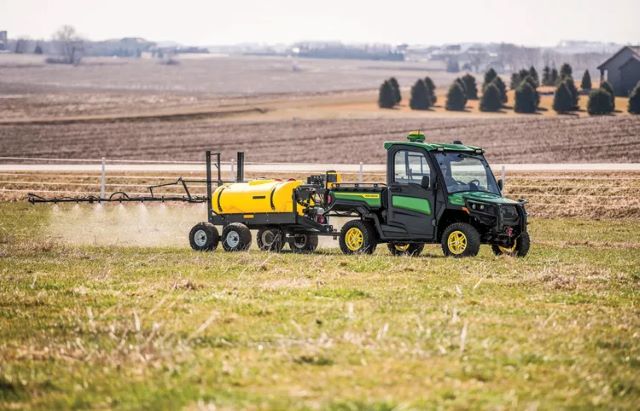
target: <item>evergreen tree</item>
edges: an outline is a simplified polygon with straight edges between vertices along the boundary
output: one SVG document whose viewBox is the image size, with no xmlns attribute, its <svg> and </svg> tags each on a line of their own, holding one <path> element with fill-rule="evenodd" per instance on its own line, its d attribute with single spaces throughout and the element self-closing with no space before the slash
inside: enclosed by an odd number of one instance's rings
<svg viewBox="0 0 640 411">
<path fill-rule="evenodd" d="M 570 91 L 572 99 L 573 105 L 573 110 L 578 110 L 579 108 L 579 93 L 572 78 L 570 77 L 565 77 L 563 82 L 566 84 L 568 90 Z"/>
<path fill-rule="evenodd" d="M 396 103 L 396 95 L 393 87 L 388 80 L 382 83 L 379 90 L 379 95 L 378 104 L 380 108 L 393 108 Z"/>
<path fill-rule="evenodd" d="M 500 93 L 502 103 L 506 103 L 507 101 L 507 92 L 505 83 L 502 80 L 499 76 L 497 76 L 492 80 L 491 84 L 495 84 L 498 89 Z M 484 89 L 483 92 L 484 94 Z"/>
<path fill-rule="evenodd" d="M 461 78 L 457 77 L 454 81 L 459 84 L 463 91 L 464 91 L 465 95 L 465 96 L 468 100 L 468 97 L 465 83 L 464 82 Z"/>
<path fill-rule="evenodd" d="M 534 66 L 531 66 L 529 70 L 529 75 L 534 81 L 534 89 L 540 86 L 540 81 L 538 73 L 535 68 Z"/>
<path fill-rule="evenodd" d="M 435 105 L 437 101 L 437 98 L 435 90 L 436 90 L 436 86 L 435 84 L 430 77 L 427 76 L 424 80 L 426 86 L 428 90 L 429 95 L 431 99 L 431 106 Z"/>
<path fill-rule="evenodd" d="M 514 108 L 515 112 L 522 113 L 535 113 L 537 109 L 539 101 L 539 97 L 537 92 L 531 84 L 532 78 L 531 81 L 523 81 L 520 85 L 516 90 L 515 95 L 515 101 Z"/>
<path fill-rule="evenodd" d="M 542 85 L 549 86 L 549 85 L 553 85 L 553 83 L 551 80 L 551 68 L 550 70 L 549 66 L 545 66 L 543 70 L 543 72 Z"/>
<path fill-rule="evenodd" d="M 550 79 L 550 83 L 549 85 L 557 86 L 559 81 L 559 77 L 557 69 L 553 68 L 551 72 Z"/>
<path fill-rule="evenodd" d="M 511 89 L 515 90 L 520 84 L 522 80 L 519 73 L 512 73 L 510 81 L 510 89 Z"/>
<path fill-rule="evenodd" d="M 610 114 L 613 110 L 610 94 L 604 89 L 600 88 L 601 89 L 594 90 L 590 93 L 588 103 L 588 113 L 591 115 L 597 115 Z"/>
<path fill-rule="evenodd" d="M 461 78 L 465 86 L 466 97 L 470 100 L 478 100 L 478 93 L 476 81 L 475 77 L 468 73 Z"/>
<path fill-rule="evenodd" d="M 454 81 L 450 87 L 448 91 L 446 104 L 445 106 L 446 110 L 455 111 L 463 111 L 465 108 L 467 100 L 464 91 L 461 87 L 459 83 Z"/>
<path fill-rule="evenodd" d="M 554 94 L 553 105 L 553 109 L 558 113 L 564 113 L 568 112 L 572 110 L 574 105 L 573 102 L 573 97 L 567 86 L 565 82 L 561 82 L 556 89 Z"/>
<path fill-rule="evenodd" d="M 482 96 L 480 103 L 480 110 L 484 112 L 495 112 L 500 110 L 502 106 L 502 96 L 500 91 L 496 84 L 495 78 L 485 89 Z"/>
<path fill-rule="evenodd" d="M 628 112 L 632 114 L 640 114 L 640 81 L 639 81 L 631 92 L 629 97 Z"/>
<path fill-rule="evenodd" d="M 482 88 L 484 89 L 490 83 L 497 77 L 497 75 L 496 71 L 492 68 L 491 68 L 485 73 L 484 78 L 484 80 Z"/>
<path fill-rule="evenodd" d="M 389 80 L 389 82 L 393 88 L 394 92 L 395 100 L 396 104 L 398 104 L 402 101 L 401 94 L 399 84 L 396 78 L 392 76 Z"/>
<path fill-rule="evenodd" d="M 418 79 L 411 89 L 410 106 L 412 110 L 427 110 L 431 105 L 431 101 L 426 84 L 423 79 Z"/>
<path fill-rule="evenodd" d="M 605 82 L 601 84 L 601 88 L 605 90 L 609 93 L 610 93 L 613 110 L 615 111 L 615 94 L 613 88 L 609 82 L 607 81 L 605 81 Z"/>
<path fill-rule="evenodd" d="M 590 74 L 588 70 L 585 70 L 585 71 L 582 78 L 581 85 L 581 89 L 584 91 L 590 91 L 592 88 L 592 84 Z"/>
<path fill-rule="evenodd" d="M 567 63 L 565 63 L 561 66 L 560 73 L 560 78 L 563 79 L 566 77 L 572 78 L 572 70 L 571 66 Z"/>
</svg>

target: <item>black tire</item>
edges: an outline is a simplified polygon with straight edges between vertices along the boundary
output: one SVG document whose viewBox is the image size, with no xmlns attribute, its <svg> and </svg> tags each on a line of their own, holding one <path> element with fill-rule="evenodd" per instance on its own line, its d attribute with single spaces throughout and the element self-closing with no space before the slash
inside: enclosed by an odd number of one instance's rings
<svg viewBox="0 0 640 411">
<path fill-rule="evenodd" d="M 530 247 L 530 237 L 528 232 L 523 232 L 515 241 L 513 248 L 507 249 L 496 244 L 492 244 L 491 248 L 495 255 L 506 255 L 516 257 L 524 257 L 528 254 Z"/>
<path fill-rule="evenodd" d="M 285 236 L 284 232 L 280 229 L 276 227 L 264 227 L 258 230 L 256 239 L 259 249 L 263 251 L 267 251 L 280 252 L 284 246 L 285 240 Z"/>
<path fill-rule="evenodd" d="M 417 256 L 423 251 L 424 247 L 424 243 L 410 243 L 392 242 L 388 242 L 387 246 L 391 254 L 395 256 Z"/>
<path fill-rule="evenodd" d="M 213 224 L 206 222 L 197 223 L 190 231 L 189 238 L 190 245 L 193 250 L 200 251 L 211 251 L 216 249 L 218 245 L 220 237 L 216 228 Z"/>
<path fill-rule="evenodd" d="M 241 223 L 232 223 L 224 227 L 222 234 L 222 244 L 225 251 L 231 252 L 248 250 L 252 243 L 251 233 L 248 227 Z"/>
<path fill-rule="evenodd" d="M 341 230 L 339 240 L 340 248 L 344 254 L 361 254 L 359 253 L 371 254 L 375 251 L 377 244 L 376 231 L 372 224 L 368 222 L 360 220 L 351 220 L 344 225 Z"/>
<path fill-rule="evenodd" d="M 476 256 L 479 251 L 481 242 L 479 232 L 471 225 L 467 223 L 460 222 L 451 224 L 447 227 L 442 236 L 441 243 L 443 252 L 445 256 L 450 256 L 457 258 Z"/>
<path fill-rule="evenodd" d="M 310 253 L 316 250 L 318 245 L 318 236 L 315 234 L 302 233 L 304 234 L 294 234 L 288 241 L 289 246 L 293 252 L 298 253 Z"/>
</svg>

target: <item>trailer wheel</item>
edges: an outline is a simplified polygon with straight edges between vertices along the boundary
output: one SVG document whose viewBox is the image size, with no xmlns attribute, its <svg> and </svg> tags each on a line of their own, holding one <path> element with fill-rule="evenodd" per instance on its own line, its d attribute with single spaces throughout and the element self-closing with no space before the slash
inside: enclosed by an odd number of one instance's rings
<svg viewBox="0 0 640 411">
<path fill-rule="evenodd" d="M 197 223 L 190 231 L 189 238 L 190 245 L 193 250 L 200 251 L 211 251 L 217 248 L 219 241 L 219 235 L 217 229 L 213 224 L 206 222 Z"/>
<path fill-rule="evenodd" d="M 491 248 L 495 255 L 506 255 L 514 257 L 522 257 L 526 256 L 529 250 L 530 246 L 530 238 L 528 232 L 523 232 L 515 241 L 512 247 L 508 247 L 496 244 L 492 244 Z"/>
<path fill-rule="evenodd" d="M 417 256 L 423 251 L 424 247 L 424 243 L 409 243 L 391 242 L 386 245 L 393 256 Z"/>
<path fill-rule="evenodd" d="M 443 234 L 441 241 L 442 248 L 445 256 L 451 256 L 455 258 L 474 256 L 478 254 L 481 242 L 479 233 L 473 226 L 467 223 L 460 222 L 451 224 L 447 227 Z"/>
<path fill-rule="evenodd" d="M 351 220 L 342 227 L 339 240 L 340 248 L 344 254 L 354 254 L 359 253 L 372 254 L 375 250 L 377 246 L 376 234 L 375 229 L 371 223 L 359 220 Z"/>
<path fill-rule="evenodd" d="M 222 234 L 222 244 L 225 251 L 231 252 L 248 250 L 251 244 L 252 239 L 250 230 L 247 226 L 241 223 L 232 223 L 224 227 Z"/>
<path fill-rule="evenodd" d="M 318 243 L 318 236 L 315 234 L 311 234 L 305 233 L 303 234 L 294 234 L 288 241 L 289 246 L 293 252 L 298 253 L 310 253 L 317 249 Z"/>
<path fill-rule="evenodd" d="M 266 227 L 260 229 L 257 234 L 257 243 L 260 250 L 267 251 L 280 252 L 284 245 L 284 240 L 285 234 L 281 229 L 272 227 Z"/>
</svg>

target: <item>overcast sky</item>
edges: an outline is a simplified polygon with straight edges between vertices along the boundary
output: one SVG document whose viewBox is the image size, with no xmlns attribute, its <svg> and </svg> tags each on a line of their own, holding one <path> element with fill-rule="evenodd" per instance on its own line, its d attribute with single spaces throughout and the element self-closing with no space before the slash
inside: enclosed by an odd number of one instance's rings
<svg viewBox="0 0 640 411">
<path fill-rule="evenodd" d="M 10 37 L 50 38 L 52 33 L 62 24 L 72 24 L 84 36 L 92 40 L 136 36 L 158 41 L 170 40 L 193 45 L 231 44 L 244 42 L 287 43 L 303 40 L 339 40 L 347 42 L 367 42 L 429 44 L 464 42 L 507 42 L 529 45 L 556 45 L 560 40 L 575 39 L 639 44 L 640 40 L 640 0 L 440 0 L 397 0 L 389 1 L 367 0 L 182 0 L 174 1 L 152 0 L 0 0 L 0 29 L 8 30 Z"/>
</svg>

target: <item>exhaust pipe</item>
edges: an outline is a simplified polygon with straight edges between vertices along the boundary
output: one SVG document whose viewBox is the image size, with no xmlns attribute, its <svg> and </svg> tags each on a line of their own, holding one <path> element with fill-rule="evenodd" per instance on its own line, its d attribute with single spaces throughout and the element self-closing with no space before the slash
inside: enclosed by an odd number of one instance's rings
<svg viewBox="0 0 640 411">
<path fill-rule="evenodd" d="M 237 173 L 236 182 L 243 182 L 244 180 L 244 152 L 237 152 Z"/>
</svg>

